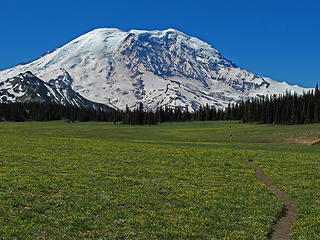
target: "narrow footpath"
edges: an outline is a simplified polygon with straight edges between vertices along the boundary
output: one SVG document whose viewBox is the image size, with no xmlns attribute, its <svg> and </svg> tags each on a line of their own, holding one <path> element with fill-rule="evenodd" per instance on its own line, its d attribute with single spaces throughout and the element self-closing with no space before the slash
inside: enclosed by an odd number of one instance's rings
<svg viewBox="0 0 320 240">
<path fill-rule="evenodd" d="M 295 218 L 297 209 L 296 206 L 292 200 L 282 191 L 275 186 L 270 180 L 254 162 L 249 160 L 249 164 L 254 168 L 260 180 L 269 187 L 270 190 L 279 198 L 284 202 L 284 208 L 282 214 L 273 227 L 272 232 L 270 232 L 270 239 L 273 240 L 289 240 L 290 238 L 290 234 L 293 222 Z"/>
</svg>

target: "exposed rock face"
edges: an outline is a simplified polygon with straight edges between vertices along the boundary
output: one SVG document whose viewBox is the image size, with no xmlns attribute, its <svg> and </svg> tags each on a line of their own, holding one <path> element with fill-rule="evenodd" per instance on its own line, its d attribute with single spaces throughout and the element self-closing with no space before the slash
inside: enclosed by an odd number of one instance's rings
<svg viewBox="0 0 320 240">
<path fill-rule="evenodd" d="M 69 81 L 67 72 L 64 76 L 61 75 L 56 79 L 51 80 L 47 83 L 38 78 L 29 71 L 28 72 L 22 73 L 15 77 L 6 80 L 0 83 L 0 102 L 6 103 L 11 102 L 19 102 L 34 101 L 50 103 L 57 103 L 65 105 L 70 105 L 80 107 L 84 107 L 100 109 L 112 109 L 105 105 L 92 102 L 84 98 L 80 95 L 71 89 L 70 85 L 66 85 L 65 81 Z"/>
</svg>

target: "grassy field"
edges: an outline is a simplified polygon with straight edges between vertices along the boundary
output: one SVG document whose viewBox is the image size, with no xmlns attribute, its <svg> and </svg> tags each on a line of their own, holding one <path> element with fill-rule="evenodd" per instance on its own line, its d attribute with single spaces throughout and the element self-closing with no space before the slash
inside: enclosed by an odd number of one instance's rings
<svg viewBox="0 0 320 240">
<path fill-rule="evenodd" d="M 0 123 L 0 239 L 265 239 L 282 208 L 282 203 L 261 183 L 248 163 L 248 159 L 253 159 L 275 183 L 295 201 L 299 209 L 292 233 L 292 239 L 320 239 L 320 147 L 317 143 L 320 139 L 320 125 L 282 126 L 247 124 L 240 124 L 236 122 L 213 122 L 169 123 L 153 126 L 114 126 L 108 123 L 68 123 L 59 121 L 55 122 Z M 233 137 L 231 143 L 227 142 L 229 125 L 231 126 Z"/>
</svg>

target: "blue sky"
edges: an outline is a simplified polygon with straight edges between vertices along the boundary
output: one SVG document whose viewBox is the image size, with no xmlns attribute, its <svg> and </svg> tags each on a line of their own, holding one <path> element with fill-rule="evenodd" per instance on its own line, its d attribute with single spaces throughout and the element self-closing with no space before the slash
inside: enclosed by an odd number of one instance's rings
<svg viewBox="0 0 320 240">
<path fill-rule="evenodd" d="M 116 27 L 124 30 L 137 29 L 149 30 L 175 28 L 189 35 L 195 36 L 209 43 L 223 54 L 227 58 L 231 60 L 239 66 L 260 75 L 270 77 L 279 81 L 285 81 L 307 87 L 314 87 L 316 82 L 320 82 L 320 1 L 316 0 L 292 1 L 282 0 L 199 0 L 193 1 L 187 0 L 181 1 L 169 0 L 153 1 L 137 0 L 107 1 L 97 0 L 75 1 L 67 0 L 45 1 L 31 0 L 27 1 L 5 0 L 1 2 L 0 21 L 0 69 L 4 69 L 19 63 L 34 60 L 46 52 L 61 46 L 75 38 L 97 27 Z"/>
</svg>

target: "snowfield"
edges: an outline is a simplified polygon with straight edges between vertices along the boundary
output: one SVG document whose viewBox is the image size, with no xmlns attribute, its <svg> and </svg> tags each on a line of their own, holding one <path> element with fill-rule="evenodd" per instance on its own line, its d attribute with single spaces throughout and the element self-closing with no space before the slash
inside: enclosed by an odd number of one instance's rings
<svg viewBox="0 0 320 240">
<path fill-rule="evenodd" d="M 60 88 L 71 88 L 85 98 L 94 102 L 101 103 L 123 110 L 127 105 L 131 108 L 136 107 L 141 101 L 147 109 L 155 109 L 160 106 L 180 107 L 187 108 L 191 111 L 207 103 L 216 107 L 224 107 L 230 102 L 238 102 L 246 98 L 262 95 L 283 93 L 287 90 L 300 93 L 307 89 L 297 86 L 292 86 L 284 82 L 278 82 L 269 78 L 264 78 L 240 68 L 222 56 L 218 51 L 205 42 L 173 29 L 169 29 L 162 31 L 152 31 L 132 30 L 128 32 L 112 28 L 99 28 L 79 37 L 62 47 L 55 50 L 28 64 L 16 66 L 6 70 L 0 71 L 0 83 L 26 72 L 30 71 L 43 81 L 50 83 Z M 10 94 L 20 94 L 7 89 Z M 0 91 L 7 85 L 0 85 Z"/>
</svg>

